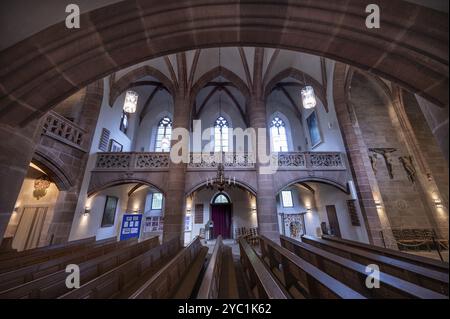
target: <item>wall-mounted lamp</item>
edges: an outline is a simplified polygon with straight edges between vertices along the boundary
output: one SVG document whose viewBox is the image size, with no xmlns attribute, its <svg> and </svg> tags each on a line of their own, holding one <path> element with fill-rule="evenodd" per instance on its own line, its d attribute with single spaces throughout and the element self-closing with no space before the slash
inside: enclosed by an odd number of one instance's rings
<svg viewBox="0 0 450 319">
<path fill-rule="evenodd" d="M 19 212 L 19 208 L 21 207 L 17 206 L 16 206 L 13 211 L 13 213 L 18 213 Z"/>
<path fill-rule="evenodd" d="M 87 205 L 84 209 L 83 213 L 82 211 L 83 216 L 88 216 L 91 212 L 91 211 L 90 207 L 87 207 Z"/>
<path fill-rule="evenodd" d="M 312 213 L 312 208 L 310 207 L 306 207 L 306 212 L 308 213 Z"/>
<path fill-rule="evenodd" d="M 252 205 L 251 208 L 252 213 L 256 213 L 257 208 L 255 207 L 257 206 Z"/>
<path fill-rule="evenodd" d="M 137 208 L 136 208 L 132 210 L 132 213 L 135 214 L 139 214 L 140 212 L 141 211 Z"/>
<path fill-rule="evenodd" d="M 443 205 L 440 199 L 436 199 L 435 198 L 434 203 L 437 209 L 438 208 L 443 208 Z"/>
</svg>

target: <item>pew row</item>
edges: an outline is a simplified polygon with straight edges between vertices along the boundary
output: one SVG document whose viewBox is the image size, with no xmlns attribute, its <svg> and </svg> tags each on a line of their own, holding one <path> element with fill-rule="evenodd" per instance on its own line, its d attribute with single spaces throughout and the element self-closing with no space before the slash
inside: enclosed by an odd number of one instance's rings
<svg viewBox="0 0 450 319">
<path fill-rule="evenodd" d="M 177 238 L 167 242 L 153 248 L 116 267 L 84 284 L 79 288 L 71 291 L 59 297 L 59 299 L 125 299 L 133 292 L 141 286 L 143 282 L 155 273 L 175 255 L 181 250 L 181 243 Z"/>
<path fill-rule="evenodd" d="M 385 273 L 381 271 L 379 273 L 379 288 L 369 288 L 366 284 L 366 280 L 368 276 L 373 271 L 366 271 L 366 266 L 344 258 L 308 244 L 294 240 L 285 236 L 280 236 L 282 246 L 286 248 L 298 256 L 312 264 L 344 284 L 368 298 L 408 298 L 431 299 L 447 299 L 448 297 L 444 295 L 422 287 Z"/>
<path fill-rule="evenodd" d="M 285 248 L 282 247 L 264 236 L 259 236 L 261 251 L 263 260 L 293 298 L 300 299 L 308 298 L 317 299 L 366 299 L 365 297 L 335 279 Z"/>
<path fill-rule="evenodd" d="M 289 299 L 291 298 L 289 294 L 282 286 L 266 267 L 262 260 L 258 256 L 257 254 L 247 241 L 243 238 L 239 239 L 240 257 L 243 270 L 253 297 L 257 299 Z"/>
<path fill-rule="evenodd" d="M 0 261 L 0 273 L 7 272 L 19 268 L 43 262 L 86 249 L 97 247 L 117 241 L 116 236 L 98 241 L 97 242 L 94 237 L 59 245 L 36 248 L 29 251 L 20 252 Z"/>
<path fill-rule="evenodd" d="M 323 235 L 322 239 L 329 241 L 334 242 L 345 245 L 351 247 L 362 249 L 368 251 L 381 255 L 400 260 L 423 267 L 442 272 L 447 273 L 449 272 L 449 263 L 440 261 L 440 260 L 415 255 L 395 250 L 359 242 L 340 238 L 333 236 L 327 235 Z"/>
<path fill-rule="evenodd" d="M 225 246 L 222 241 L 222 236 L 219 236 L 216 241 L 211 258 L 207 266 L 200 285 L 196 299 L 235 299 L 239 298 L 237 287 L 236 276 L 230 247 Z"/>
<path fill-rule="evenodd" d="M 67 264 L 79 264 L 86 261 L 106 254 L 116 249 L 120 249 L 120 248 L 133 245 L 137 243 L 137 239 L 132 239 L 124 241 L 113 242 L 91 248 L 77 250 L 72 252 L 50 260 L 32 264 L 28 266 L 22 267 L 8 272 L 0 273 L 0 292 L 27 282 L 40 278 L 66 268 Z"/>
<path fill-rule="evenodd" d="M 157 236 L 131 246 L 123 247 L 106 254 L 84 262 L 78 265 L 80 270 L 80 286 L 87 282 L 118 266 L 158 245 L 159 242 Z M 64 269 L 45 276 L 15 287 L 4 291 L 0 292 L 0 299 L 24 299 L 28 298 L 37 299 L 47 299 L 56 298 L 70 291 L 66 285 L 66 279 L 69 274 Z"/>
<path fill-rule="evenodd" d="M 144 283 L 134 293 L 129 296 L 130 299 L 185 299 L 190 298 L 204 264 L 208 249 L 201 244 L 199 237 L 196 237 L 188 246 L 183 249 L 171 260 L 167 264 Z"/>
<path fill-rule="evenodd" d="M 310 236 L 302 236 L 302 242 L 306 243 L 342 257 L 364 265 L 374 264 L 378 265 L 381 271 L 383 272 L 437 292 L 448 295 L 449 275 L 400 260 L 391 258 L 386 256 L 381 256 L 377 254 L 330 241 Z"/>
</svg>

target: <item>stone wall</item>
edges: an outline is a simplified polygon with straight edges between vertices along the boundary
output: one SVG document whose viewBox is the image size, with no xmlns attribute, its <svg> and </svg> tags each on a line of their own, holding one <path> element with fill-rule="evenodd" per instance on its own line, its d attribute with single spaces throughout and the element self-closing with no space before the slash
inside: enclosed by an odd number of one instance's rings
<svg viewBox="0 0 450 319">
<path fill-rule="evenodd" d="M 429 208 L 424 198 L 419 183 L 413 183 L 408 179 L 408 175 L 398 157 L 413 155 L 408 153 L 392 104 L 382 88 L 367 77 L 359 73 L 355 73 L 351 83 L 351 102 L 366 146 L 371 156 L 376 154 L 369 149 L 378 148 L 391 148 L 393 152 L 388 155 L 392 166 L 391 175 L 383 155 L 377 154 L 375 175 L 381 194 L 380 200 L 387 215 L 393 229 L 406 228 L 434 228 L 433 220 L 429 215 Z"/>
</svg>

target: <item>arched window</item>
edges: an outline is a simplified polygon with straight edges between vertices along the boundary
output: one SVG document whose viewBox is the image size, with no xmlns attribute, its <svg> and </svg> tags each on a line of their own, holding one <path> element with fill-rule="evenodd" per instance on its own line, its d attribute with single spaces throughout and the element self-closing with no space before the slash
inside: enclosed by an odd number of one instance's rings
<svg viewBox="0 0 450 319">
<path fill-rule="evenodd" d="M 221 193 L 218 193 L 213 200 L 213 203 L 216 204 L 226 204 L 230 203 L 229 199 L 228 198 L 225 194 Z"/>
<path fill-rule="evenodd" d="M 278 152 L 288 152 L 287 137 L 285 124 L 283 120 L 276 116 L 277 117 L 274 117 L 270 125 L 270 129 L 272 142 L 273 151 Z"/>
<path fill-rule="evenodd" d="M 216 119 L 214 129 L 214 151 L 217 152 L 228 152 L 229 148 L 229 140 L 228 142 L 229 125 L 227 121 L 224 117 L 220 116 Z"/>
<path fill-rule="evenodd" d="M 156 152 L 169 152 L 170 150 L 171 140 L 172 126 L 172 122 L 170 118 L 169 117 L 165 117 L 160 120 L 160 121 L 158 125 L 156 138 L 155 149 Z"/>
</svg>

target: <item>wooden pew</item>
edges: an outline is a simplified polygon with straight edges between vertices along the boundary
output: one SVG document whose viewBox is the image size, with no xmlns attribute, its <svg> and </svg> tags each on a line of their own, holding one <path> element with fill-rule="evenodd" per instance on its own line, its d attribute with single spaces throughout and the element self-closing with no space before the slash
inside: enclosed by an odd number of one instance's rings
<svg viewBox="0 0 450 319">
<path fill-rule="evenodd" d="M 78 265 L 80 270 L 80 284 L 82 285 L 87 282 L 118 266 L 158 245 L 159 241 L 157 236 L 131 246 L 126 246 L 115 250 L 102 256 L 89 260 Z M 49 299 L 58 297 L 70 291 L 66 286 L 65 280 L 69 274 L 64 269 L 59 271 L 4 291 L 0 292 L 0 299 L 24 299 L 28 298 L 39 299 Z"/>
<path fill-rule="evenodd" d="M 329 252 L 351 260 L 364 265 L 374 264 L 378 265 L 381 271 L 437 292 L 448 295 L 449 275 L 400 260 L 391 258 L 386 256 L 381 256 L 377 254 L 330 241 L 310 236 L 302 236 L 302 242 L 309 244 Z"/>
<path fill-rule="evenodd" d="M 91 237 L 59 244 L 55 245 L 51 245 L 43 247 L 39 247 L 27 250 L 24 250 L 19 252 L 14 249 L 12 250 L 0 251 L 0 262 L 4 260 L 15 258 L 19 258 L 24 257 L 35 254 L 41 254 L 44 252 L 49 252 L 54 251 L 79 245 L 83 245 L 95 242 L 95 236 Z M 11 241 L 14 239 L 10 237 Z"/>
<path fill-rule="evenodd" d="M 263 262 L 258 256 L 254 250 L 243 237 L 239 241 L 241 263 L 247 280 L 254 297 L 258 299 L 289 299 L 291 298 L 289 294 L 281 285 L 266 267 Z"/>
<path fill-rule="evenodd" d="M 408 262 L 416 265 L 445 273 L 449 273 L 449 263 L 443 262 L 439 260 L 434 259 L 415 255 L 395 250 L 359 242 L 335 237 L 336 236 L 323 235 L 322 239 L 329 241 L 335 242 L 346 245 L 352 247 L 361 249 L 392 258 Z"/>
<path fill-rule="evenodd" d="M 143 284 L 133 293 L 128 297 L 131 299 L 165 299 L 169 298 L 178 299 L 186 299 L 190 297 L 201 270 L 204 264 L 206 255 L 208 251 L 207 247 L 202 246 L 199 237 L 196 237 L 188 246 L 180 251 L 175 257 Z"/>
<path fill-rule="evenodd" d="M 263 260 L 273 273 L 283 285 L 293 298 L 300 299 L 308 298 L 329 299 L 366 299 L 365 297 L 333 278 L 308 262 L 272 241 L 264 236 L 259 236 Z"/>
<path fill-rule="evenodd" d="M 368 298 L 409 298 L 432 299 L 449 299 L 446 296 L 393 276 L 380 271 L 379 275 L 379 288 L 367 288 L 366 283 L 367 276 L 372 272 L 366 273 L 366 266 L 328 252 L 308 244 L 300 242 L 284 236 L 280 236 L 282 246 L 314 265 L 334 278 Z"/>
<path fill-rule="evenodd" d="M 237 289 L 236 275 L 234 270 L 234 266 L 231 253 L 231 248 L 224 245 L 222 241 L 222 236 L 219 236 L 216 241 L 211 258 L 208 264 L 200 285 L 196 299 L 219 299 L 217 298 L 236 299 L 239 297 Z"/>
<path fill-rule="evenodd" d="M 31 253 L 25 255 L 14 256 L 0 262 L 0 273 L 7 272 L 19 268 L 27 266 L 34 264 L 43 262 L 69 254 L 75 253 L 84 249 L 89 249 L 107 244 L 118 241 L 115 236 L 110 238 L 98 241 L 93 240 L 90 238 L 86 240 L 82 240 L 77 243 L 63 245 L 58 245 L 58 247 L 51 247 L 53 246 L 38 248 Z"/>
<path fill-rule="evenodd" d="M 95 246 L 91 248 L 80 249 L 56 258 L 16 269 L 8 272 L 0 273 L 0 292 L 27 282 L 40 278 L 66 268 L 67 264 L 79 264 L 83 262 L 103 255 L 120 248 L 136 244 L 138 239 L 129 240 L 117 242 L 117 241 L 101 245 Z"/>
<path fill-rule="evenodd" d="M 137 289 L 142 283 L 156 272 L 181 249 L 181 244 L 178 238 L 172 240 L 155 247 L 112 269 L 86 283 L 79 288 L 62 295 L 59 299 L 107 299 L 111 298 L 124 299 Z"/>
</svg>

